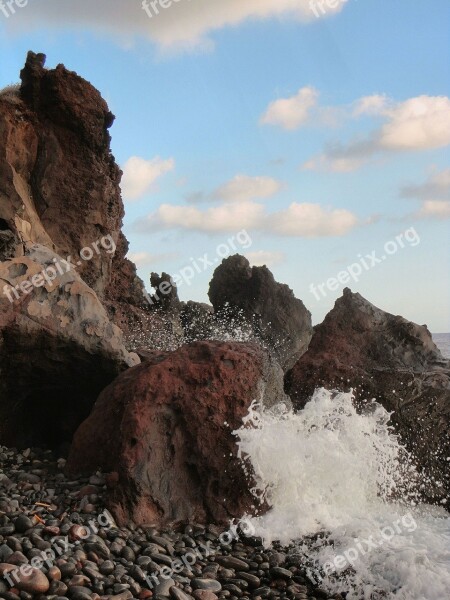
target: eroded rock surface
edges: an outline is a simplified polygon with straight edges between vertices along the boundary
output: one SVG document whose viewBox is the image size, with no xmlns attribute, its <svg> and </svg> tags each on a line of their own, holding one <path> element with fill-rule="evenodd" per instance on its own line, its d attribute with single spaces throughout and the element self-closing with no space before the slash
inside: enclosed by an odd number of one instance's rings
<svg viewBox="0 0 450 600">
<path fill-rule="evenodd" d="M 219 321 L 234 318 L 236 322 L 243 321 L 249 324 L 256 339 L 261 340 L 264 344 L 277 358 L 285 370 L 290 369 L 306 350 L 312 335 L 311 315 L 302 302 L 295 297 L 291 289 L 286 285 L 276 282 L 268 267 L 251 267 L 247 259 L 239 254 L 223 260 L 222 264 L 215 270 L 209 289 L 209 297 Z"/>
<path fill-rule="evenodd" d="M 127 371 L 102 392 L 91 414 L 76 433 L 68 462 L 69 472 L 78 473 L 99 467 L 104 471 L 117 472 L 116 483 L 111 496 L 111 507 L 119 523 L 164 523 L 187 521 L 225 523 L 232 517 L 239 517 L 252 510 L 255 500 L 250 491 L 251 482 L 244 473 L 242 462 L 237 458 L 237 447 L 232 431 L 239 427 L 253 400 L 263 398 L 266 407 L 285 399 L 283 392 L 283 378 L 281 368 L 259 347 L 251 344 L 210 342 L 197 342 L 170 353 L 147 353 L 145 362 Z"/>
<path fill-rule="evenodd" d="M 0 95 L 0 232 L 10 232 L 15 241 L 14 255 L 22 255 L 25 243 L 40 243 L 65 258 L 79 256 L 80 251 L 106 236 L 111 236 L 116 248 L 116 253 L 96 252 L 91 260 L 83 261 L 79 271 L 80 276 L 95 291 L 114 317 L 116 304 L 128 304 L 145 309 L 145 301 L 142 295 L 143 283 L 137 278 L 135 266 L 125 258 L 129 246 L 121 231 L 124 209 L 120 194 L 121 172 L 111 153 L 109 132 L 114 117 L 98 91 L 84 79 L 60 65 L 53 69 L 45 69 L 45 55 L 29 52 L 25 66 L 21 73 L 22 87 Z M 6 258 L 12 257 L 11 240 L 5 240 L 10 249 Z M 0 238 L 0 254 L 4 242 Z"/>
<path fill-rule="evenodd" d="M 22 447 L 44 445 L 56 446 L 70 442 L 76 428 L 89 413 L 99 392 L 123 370 L 139 362 L 138 357 L 126 351 L 121 330 L 109 320 L 108 315 L 94 291 L 86 285 L 73 268 L 53 280 L 45 279 L 42 274 L 57 261 L 63 271 L 67 268 L 60 257 L 46 247 L 36 244 L 29 247 L 27 255 L 0 263 L 0 368 L 2 376 L 0 383 L 0 443 Z M 21 287 L 23 283 L 26 294 Z"/>
</svg>

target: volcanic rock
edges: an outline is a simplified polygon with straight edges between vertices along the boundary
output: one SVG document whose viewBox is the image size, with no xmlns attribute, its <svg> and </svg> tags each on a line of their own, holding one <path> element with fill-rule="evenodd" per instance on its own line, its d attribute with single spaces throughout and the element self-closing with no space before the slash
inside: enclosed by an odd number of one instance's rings
<svg viewBox="0 0 450 600">
<path fill-rule="evenodd" d="M 251 267 L 249 262 L 244 256 L 234 255 L 223 260 L 221 264 L 215 271 L 209 289 L 209 297 L 219 321 L 222 314 L 237 321 L 242 320 L 250 326 L 256 339 L 260 340 L 276 357 L 285 371 L 291 368 L 307 349 L 312 335 L 311 315 L 302 302 L 295 297 L 291 289 L 286 285 L 276 282 L 268 267 Z"/>
<path fill-rule="evenodd" d="M 125 372 L 102 392 L 91 414 L 76 432 L 67 465 L 68 473 L 80 473 L 100 467 L 104 471 L 118 471 L 117 484 L 111 491 L 110 506 L 119 523 L 133 522 L 141 524 L 185 521 L 227 523 L 230 519 L 252 511 L 255 500 L 250 491 L 251 481 L 237 456 L 237 446 L 232 431 L 239 428 L 253 400 L 262 400 L 267 407 L 286 399 L 282 387 L 282 370 L 259 346 L 241 343 L 197 342 L 170 353 L 152 353 L 144 363 Z"/>
<path fill-rule="evenodd" d="M 106 236 L 110 236 L 116 247 L 115 253 L 102 251 L 80 265 L 79 274 L 106 306 L 112 318 L 123 316 L 122 306 L 133 306 L 136 312 L 146 315 L 146 304 L 143 295 L 144 283 L 137 277 L 135 266 L 125 258 L 129 244 L 121 232 L 124 209 L 120 193 L 121 172 L 111 153 L 109 130 L 115 118 L 96 88 L 76 74 L 59 65 L 54 69 L 45 69 L 45 55 L 29 52 L 21 76 L 22 83 L 19 89 L 0 93 L 0 260 L 22 255 L 26 242 L 41 244 L 65 258 L 79 256 L 80 252 Z M 127 321 L 120 323 L 126 330 Z"/>
<path fill-rule="evenodd" d="M 0 443 L 22 447 L 43 444 L 53 446 L 70 441 L 75 430 L 88 414 L 99 392 L 123 370 L 139 362 L 138 357 L 126 351 L 121 330 L 109 321 L 107 313 L 93 290 L 84 283 L 73 267 L 66 271 L 67 265 L 58 255 L 41 245 L 29 245 L 26 256 L 19 257 L 0 263 L 0 282 L 2 289 L 0 296 L 0 368 L 2 375 L 0 386 Z M 43 273 L 52 268 L 59 276 L 53 281 L 44 279 Z M 63 274 L 57 272 L 56 264 L 60 264 Z M 45 419 L 45 426 L 39 425 Z"/>
<path fill-rule="evenodd" d="M 308 350 L 286 376 L 286 390 L 297 409 L 303 408 L 317 386 L 344 391 L 354 390 L 357 404 L 374 398 L 388 410 L 393 412 L 392 422 L 423 473 L 427 475 L 426 496 L 428 500 L 440 501 L 450 494 L 450 440 L 448 434 L 450 426 L 450 362 L 444 358 L 434 343 L 426 326 L 419 326 L 401 317 L 384 312 L 367 301 L 361 295 L 346 289 L 322 324 L 316 327 Z"/>
</svg>

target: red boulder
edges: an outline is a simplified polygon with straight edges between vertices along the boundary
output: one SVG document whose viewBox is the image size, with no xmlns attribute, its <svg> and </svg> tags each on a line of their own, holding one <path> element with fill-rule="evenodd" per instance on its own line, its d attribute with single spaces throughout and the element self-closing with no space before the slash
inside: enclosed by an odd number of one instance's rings
<svg viewBox="0 0 450 600">
<path fill-rule="evenodd" d="M 246 512 L 253 512 L 255 500 L 250 491 L 252 482 L 246 475 L 237 454 L 237 446 L 232 431 L 239 427 L 253 400 L 263 398 L 266 407 L 284 399 L 281 370 L 259 346 L 245 343 L 197 342 L 169 353 L 148 353 L 146 362 L 123 373 L 101 394 L 90 416 L 76 432 L 67 466 L 69 473 L 86 472 L 98 468 L 108 472 L 117 472 L 116 482 L 110 491 L 110 507 L 120 525 L 132 521 L 138 524 L 163 524 L 184 521 L 227 523 L 232 517 L 240 517 Z"/>
</svg>

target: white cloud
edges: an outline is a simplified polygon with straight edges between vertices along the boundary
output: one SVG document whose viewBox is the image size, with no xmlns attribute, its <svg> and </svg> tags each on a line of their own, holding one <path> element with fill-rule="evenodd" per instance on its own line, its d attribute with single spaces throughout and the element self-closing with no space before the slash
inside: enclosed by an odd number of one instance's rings
<svg viewBox="0 0 450 600">
<path fill-rule="evenodd" d="M 349 172 L 355 170 L 378 154 L 390 152 L 421 151 L 441 148 L 450 145 L 450 98 L 442 96 L 419 96 L 399 103 L 395 103 L 380 96 L 364 97 L 356 103 L 356 108 L 353 112 L 353 116 L 368 114 L 383 116 L 385 122 L 378 128 L 365 137 L 352 141 L 346 145 L 338 144 L 330 145 L 324 153 L 307 161 L 301 166 L 305 169 L 310 169 L 340 172 Z"/>
<path fill-rule="evenodd" d="M 123 168 L 123 176 L 121 186 L 124 198 L 129 201 L 138 200 L 147 192 L 151 189 L 157 179 L 166 173 L 174 169 L 175 165 L 174 159 L 161 159 L 159 156 L 149 160 L 134 156 L 127 160 Z"/>
<path fill-rule="evenodd" d="M 275 195 L 283 186 L 281 182 L 270 177 L 262 176 L 253 177 L 240 174 L 217 188 L 210 193 L 205 193 L 200 191 L 189 194 L 186 198 L 188 202 L 193 204 L 205 202 L 212 202 L 217 200 L 221 200 L 227 202 L 245 202 L 256 199 L 266 199 Z"/>
<path fill-rule="evenodd" d="M 264 266 L 271 267 L 276 265 L 284 261 L 285 257 L 284 252 L 273 251 L 269 251 L 259 250 L 261 251 L 248 252 L 245 256 L 249 261 L 252 266 Z"/>
<path fill-rule="evenodd" d="M 344 209 L 333 209 L 323 208 L 320 204 L 306 203 L 292 203 L 287 209 L 279 212 L 271 216 L 271 230 L 279 235 L 312 238 L 326 236 L 340 236 L 344 235 L 353 229 L 358 223 L 357 217 L 349 211 Z"/>
<path fill-rule="evenodd" d="M 307 170 L 324 171 L 340 173 L 347 173 L 355 171 L 365 162 L 364 158 L 359 159 L 357 158 L 332 158 L 326 154 L 322 154 L 307 161 L 302 165 L 302 170 Z"/>
<path fill-rule="evenodd" d="M 388 111 L 389 120 L 381 129 L 379 133 L 379 147 L 394 150 L 424 150 L 444 147 L 450 144 L 450 98 L 441 96 L 440 97 L 420 96 L 401 103 Z"/>
<path fill-rule="evenodd" d="M 203 211 L 195 207 L 164 204 L 146 218 L 137 222 L 136 227 L 137 231 L 142 232 L 157 230 L 161 228 L 178 228 L 213 233 L 234 231 L 238 228 L 250 228 L 259 227 L 264 219 L 264 206 L 250 202 L 241 204 L 230 203 L 217 207 L 213 207 Z"/>
<path fill-rule="evenodd" d="M 435 171 L 430 176 L 423 184 L 405 186 L 401 191 L 401 196 L 405 198 L 416 198 L 424 201 L 427 200 L 450 200 L 450 167 L 441 171 Z"/>
<path fill-rule="evenodd" d="M 381 95 L 378 94 L 374 95 L 363 97 L 358 100 L 354 103 L 353 116 L 357 117 L 365 115 L 369 115 L 371 116 L 384 114 L 389 104 L 389 100 L 386 95 Z"/>
<path fill-rule="evenodd" d="M 147 252 L 131 252 L 127 254 L 127 258 L 135 264 L 139 268 L 175 259 L 178 255 L 175 253 L 171 253 L 151 254 Z"/>
<path fill-rule="evenodd" d="M 450 218 L 450 201 L 438 201 L 428 200 L 423 203 L 421 209 L 413 215 L 417 218 L 430 218 L 445 219 Z"/>
<path fill-rule="evenodd" d="M 305 22 L 318 19 L 310 8 L 311 0 L 222 0 L 218 1 L 204 0 L 166 0 L 167 8 L 159 7 L 159 14 L 150 18 L 142 8 L 140 1 L 128 2 L 121 0 L 77 0 L 77 2 L 61 2 L 61 0 L 40 0 L 27 5 L 27 19 L 8 19 L 4 25 L 10 30 L 28 30 L 52 27 L 75 27 L 108 33 L 125 42 L 138 36 L 145 37 L 155 42 L 162 48 L 187 48 L 195 46 L 211 46 L 209 34 L 224 27 L 235 27 L 250 19 L 266 20 L 286 17 Z M 338 2 L 334 8 L 327 7 L 325 17 L 340 12 L 345 6 L 345 2 Z"/>
<path fill-rule="evenodd" d="M 262 117 L 260 121 L 263 124 L 277 125 L 287 130 L 294 130 L 305 124 L 311 118 L 311 111 L 317 104 L 319 94 L 313 87 L 309 86 L 300 89 L 294 97 L 279 99 L 271 103 Z"/>
<path fill-rule="evenodd" d="M 252 177 L 245 175 L 236 175 L 232 180 L 226 183 L 213 192 L 213 196 L 225 201 L 242 202 L 255 199 L 262 199 L 272 197 L 281 189 L 282 185 L 279 181 L 269 177 Z"/>
<path fill-rule="evenodd" d="M 428 218 L 443 219 L 450 218 L 450 168 L 439 171 L 435 170 L 424 183 L 416 185 L 410 185 L 403 188 L 400 195 L 405 198 L 413 198 L 421 201 L 421 206 L 419 210 L 411 215 L 413 218 L 422 219 Z"/>
<path fill-rule="evenodd" d="M 269 213 L 263 205 L 249 201 L 242 203 L 227 203 L 218 207 L 209 208 L 203 211 L 195 207 L 186 206 L 162 205 L 153 213 L 135 223 L 135 230 L 142 233 L 164 229 L 182 229 L 212 233 L 231 232 L 241 228 L 256 230 L 285 237 L 297 237 L 312 238 L 326 236 L 342 236 L 349 232 L 358 225 L 358 218 L 348 210 L 325 208 L 318 204 L 306 203 L 293 203 L 286 209 L 275 212 Z"/>
</svg>

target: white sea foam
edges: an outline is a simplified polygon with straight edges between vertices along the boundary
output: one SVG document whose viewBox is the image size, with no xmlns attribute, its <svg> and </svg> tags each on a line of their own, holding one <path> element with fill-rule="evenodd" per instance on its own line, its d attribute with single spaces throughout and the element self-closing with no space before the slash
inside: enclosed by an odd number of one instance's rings
<svg viewBox="0 0 450 600">
<path fill-rule="evenodd" d="M 280 409 L 276 412 L 261 412 L 257 405 L 253 405 L 244 425 L 236 433 L 242 458 L 251 463 L 257 479 L 256 497 L 265 497 L 272 509 L 264 516 L 252 520 L 258 534 L 263 537 L 268 546 L 276 539 L 285 544 L 295 542 L 295 549 L 311 567 L 311 575 L 330 591 L 348 591 L 348 600 L 386 598 L 402 600 L 448 600 L 450 596 L 450 519 L 445 511 L 417 503 L 416 484 L 417 475 L 406 452 L 388 425 L 389 415 L 381 405 L 370 403 L 362 415 L 355 410 L 351 394 L 334 393 L 320 388 L 301 412 L 295 414 L 286 409 Z M 335 564 L 337 555 L 341 557 L 338 569 Z"/>
</svg>

